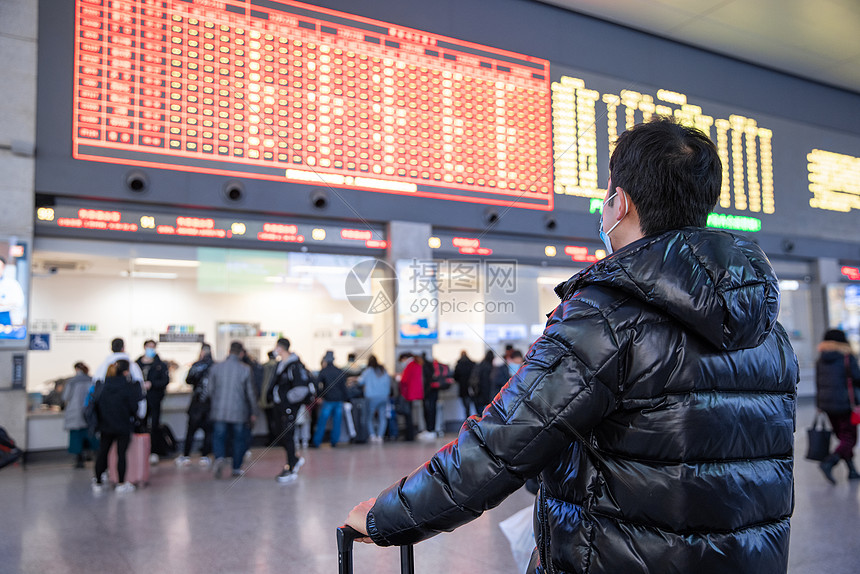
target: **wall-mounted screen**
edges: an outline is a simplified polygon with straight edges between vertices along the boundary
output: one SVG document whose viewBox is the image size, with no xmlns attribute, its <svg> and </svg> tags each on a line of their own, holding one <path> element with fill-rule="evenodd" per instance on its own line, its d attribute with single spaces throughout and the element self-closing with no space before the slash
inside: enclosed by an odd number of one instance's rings
<svg viewBox="0 0 860 574">
<path fill-rule="evenodd" d="M 27 243 L 15 237 L 0 237 L 0 348 L 7 347 L 22 347 L 27 345 L 27 321 L 28 303 L 27 299 L 29 276 L 29 249 Z"/>
<path fill-rule="evenodd" d="M 295 2 L 263 0 L 77 0 L 76 21 L 73 150 L 75 158 L 215 174 L 227 174 L 506 205 L 515 197 L 520 208 L 552 209 L 552 163 L 548 61 Z"/>
</svg>

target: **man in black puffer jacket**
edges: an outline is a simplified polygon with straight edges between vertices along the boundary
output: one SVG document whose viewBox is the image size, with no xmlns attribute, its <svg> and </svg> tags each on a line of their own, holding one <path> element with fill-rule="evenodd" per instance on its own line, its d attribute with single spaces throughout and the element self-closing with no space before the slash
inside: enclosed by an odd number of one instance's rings
<svg viewBox="0 0 860 574">
<path fill-rule="evenodd" d="M 535 509 L 536 548 L 529 570 L 541 573 L 661 574 L 786 573 L 793 483 L 793 442 L 797 362 L 784 329 L 776 321 L 779 308 L 778 282 L 764 253 L 753 242 L 703 227 L 720 193 L 721 167 L 715 147 L 705 134 L 664 119 L 636 126 L 619 137 L 610 162 L 610 180 L 599 230 L 611 254 L 556 288 L 562 302 L 550 316 L 544 332 L 527 353 L 524 364 L 480 416 L 466 420 L 456 441 L 444 447 L 426 464 L 351 512 L 347 522 L 381 546 L 414 543 L 472 520 L 522 486 L 527 478 L 541 476 Z"/>
</svg>

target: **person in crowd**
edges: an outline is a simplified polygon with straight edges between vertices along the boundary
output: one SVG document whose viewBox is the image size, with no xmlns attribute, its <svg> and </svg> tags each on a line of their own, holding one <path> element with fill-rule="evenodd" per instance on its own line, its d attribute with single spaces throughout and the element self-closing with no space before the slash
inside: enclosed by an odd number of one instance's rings
<svg viewBox="0 0 860 574">
<path fill-rule="evenodd" d="M 853 462 L 853 450 L 857 442 L 857 426 L 851 422 L 852 400 L 854 405 L 860 406 L 860 368 L 844 332 L 838 329 L 830 329 L 825 334 L 818 348 L 819 356 L 816 362 L 816 407 L 828 416 L 834 433 L 839 442 L 834 452 L 820 463 L 821 470 L 828 481 L 835 484 L 833 469 L 842 459 L 848 467 L 848 480 L 858 480 L 860 476 Z M 853 393 L 853 397 L 849 396 L 849 392 Z"/>
<path fill-rule="evenodd" d="M 11 326 L 18 326 L 23 325 L 26 317 L 26 301 L 24 293 L 20 283 L 6 272 L 6 259 L 0 255 L 0 325 Z"/>
<path fill-rule="evenodd" d="M 161 407 L 167 387 L 170 381 L 168 364 L 159 357 L 156 350 L 156 341 L 149 339 L 144 342 L 144 354 L 139 357 L 136 362 L 143 375 L 147 390 L 146 394 L 147 408 L 146 421 L 151 437 L 152 452 L 150 456 L 150 463 L 156 465 L 159 461 L 159 454 L 164 456 L 168 453 L 160 449 L 160 445 L 164 442 L 160 439 L 161 425 Z"/>
<path fill-rule="evenodd" d="M 423 397 L 422 402 L 422 411 L 424 423 L 424 430 L 418 433 L 417 438 L 421 440 L 430 440 L 436 438 L 436 412 L 438 400 L 439 389 L 434 386 L 434 360 L 428 357 L 426 352 L 422 352 L 418 359 L 422 372 Z"/>
<path fill-rule="evenodd" d="M 346 372 L 334 366 L 334 355 L 332 351 L 327 351 L 321 362 L 322 367 L 318 375 L 318 395 L 323 401 L 311 444 L 311 448 L 318 448 L 322 442 L 328 421 L 332 419 L 332 429 L 330 437 L 330 443 L 332 447 L 336 447 L 340 434 L 344 410 L 343 406 L 349 399 L 346 383 Z"/>
<path fill-rule="evenodd" d="M 210 397 L 209 372 L 214 363 L 211 351 L 211 346 L 207 343 L 203 343 L 197 360 L 190 368 L 186 377 L 186 384 L 192 386 L 192 397 L 187 411 L 188 421 L 183 450 L 183 454 L 177 458 L 175 464 L 179 466 L 187 466 L 190 462 L 190 455 L 195 433 L 198 429 L 203 431 L 204 435 L 201 450 L 200 466 L 209 467 L 211 463 L 209 455 L 212 451 L 212 427 L 210 419 L 211 402 Z"/>
<path fill-rule="evenodd" d="M 413 441 L 415 437 L 415 415 L 420 410 L 424 395 L 423 372 L 421 365 L 411 353 L 402 353 L 399 358 L 402 370 L 399 376 L 399 391 L 402 398 L 407 404 L 404 413 L 406 418 L 405 441 Z"/>
<path fill-rule="evenodd" d="M 84 417 L 84 404 L 92 383 L 88 366 L 81 361 L 74 364 L 75 375 L 66 381 L 63 391 L 62 399 L 65 406 L 64 415 L 64 429 L 69 430 L 69 441 L 68 452 L 76 456 L 75 468 L 85 468 L 85 450 L 88 449 L 93 452 L 98 452 L 98 439 L 90 433 L 90 429 Z"/>
<path fill-rule="evenodd" d="M 560 301 L 523 364 L 479 419 L 468 419 L 456 439 L 408 476 L 349 513 L 347 523 L 379 545 L 407 545 L 452 530 L 498 504 L 533 476 L 542 476 L 535 506 L 535 547 L 528 572 L 650 573 L 675 572 L 784 574 L 788 568 L 788 544 L 793 501 L 794 421 L 798 365 L 787 334 L 777 320 L 780 298 L 778 280 L 764 252 L 753 241 L 704 226 L 720 195 L 722 170 L 717 148 L 703 132 L 660 117 L 622 133 L 615 143 L 599 231 L 609 255 L 557 287 Z"/>
<path fill-rule="evenodd" d="M 459 358 L 454 368 L 453 377 L 458 386 L 458 394 L 464 407 L 465 415 L 467 417 L 471 414 L 472 410 L 473 398 L 471 394 L 470 380 L 475 364 L 468 356 L 466 351 L 462 350 Z"/>
<path fill-rule="evenodd" d="M 276 349 L 267 353 L 268 361 L 263 364 L 263 368 L 260 392 L 258 396 L 258 406 L 265 416 L 267 425 L 268 435 L 267 443 L 272 444 L 276 443 L 277 434 L 275 433 L 278 424 L 275 418 L 275 412 L 274 405 L 271 401 L 272 394 L 271 391 L 274 384 L 275 377 L 279 362 Z"/>
<path fill-rule="evenodd" d="M 256 397 L 259 397 L 262 389 L 264 370 L 263 366 L 254 355 L 246 350 L 243 356 L 243 362 L 251 368 L 252 374 L 252 381 Z M 251 447 L 253 439 L 253 427 L 250 425 L 246 425 L 246 429 L 245 444 L 246 448 L 245 455 L 246 459 L 250 459 L 251 455 Z"/>
<path fill-rule="evenodd" d="M 490 402 L 493 396 L 492 391 L 492 377 L 494 368 L 493 364 L 495 359 L 495 355 L 492 350 L 487 349 L 483 359 L 476 367 L 476 371 L 472 379 L 474 381 L 473 392 L 476 413 L 480 415 L 484 409 Z"/>
<path fill-rule="evenodd" d="M 256 397 L 254 393 L 251 368 L 241 361 L 244 350 L 243 345 L 237 341 L 232 341 L 230 347 L 229 354 L 226 360 L 211 367 L 208 376 L 211 401 L 210 418 L 213 427 L 214 473 L 215 479 L 220 479 L 226 469 L 226 443 L 229 435 L 232 442 L 232 476 L 237 477 L 244 474 L 241 468 L 246 448 L 245 443 L 245 425 L 249 423 L 253 425 L 255 418 Z"/>
<path fill-rule="evenodd" d="M 131 379 L 129 361 L 121 358 L 108 368 L 100 389 L 90 400 L 96 400 L 96 406 L 100 444 L 95 466 L 95 475 L 93 481 L 93 492 L 100 492 L 104 489 L 103 476 L 107 470 L 109 450 L 115 442 L 117 446 L 117 473 L 119 482 L 114 490 L 119 493 L 126 493 L 135 490 L 134 485 L 125 481 L 127 464 L 126 455 L 134 428 L 134 417 L 138 409 L 138 403 L 143 397 L 140 385 Z"/>
<path fill-rule="evenodd" d="M 391 378 L 380 363 L 375 355 L 369 355 L 367 366 L 358 378 L 358 384 L 363 388 L 365 398 L 367 402 L 367 418 L 368 433 L 370 442 L 382 443 L 385 432 L 388 416 L 388 403 L 391 390 Z M 377 421 L 374 431 L 374 417 Z"/>
<path fill-rule="evenodd" d="M 507 361 L 508 372 L 510 377 L 514 375 L 523 363 L 523 355 L 521 351 L 517 349 L 513 349 L 511 352 Z"/>
<path fill-rule="evenodd" d="M 150 383 L 144 380 L 143 374 L 137 363 L 132 361 L 130 357 L 125 351 L 124 340 L 118 337 L 111 340 L 110 344 L 111 352 L 96 369 L 92 374 L 92 378 L 94 383 L 105 380 L 109 367 L 121 359 L 129 362 L 129 374 L 132 381 L 138 383 L 141 389 L 141 399 L 139 400 L 138 407 L 134 420 L 134 432 L 145 432 L 144 426 L 147 408 L 147 403 L 145 395 L 149 387 Z"/>
<path fill-rule="evenodd" d="M 492 369 L 490 375 L 490 400 L 497 394 L 508 380 L 510 376 L 510 370 L 508 358 L 510 351 L 506 351 L 507 355 L 503 356 L 494 355 L 492 362 Z"/>
<path fill-rule="evenodd" d="M 272 383 L 267 392 L 267 402 L 273 405 L 276 441 L 286 450 L 286 464 L 276 478 L 279 483 L 289 483 L 297 480 L 299 470 L 305 463 L 305 458 L 297 456 L 294 437 L 295 423 L 299 410 L 313 401 L 314 395 L 311 391 L 314 385 L 312 378 L 296 353 L 291 352 L 288 338 L 280 338 L 277 342 L 275 352 L 279 360 L 275 370 Z"/>
</svg>

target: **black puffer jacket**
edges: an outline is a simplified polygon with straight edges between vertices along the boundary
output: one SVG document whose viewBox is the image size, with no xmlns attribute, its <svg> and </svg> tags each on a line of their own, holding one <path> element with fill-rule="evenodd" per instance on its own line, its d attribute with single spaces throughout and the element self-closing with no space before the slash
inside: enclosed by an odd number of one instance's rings
<svg viewBox="0 0 860 574">
<path fill-rule="evenodd" d="M 848 392 L 848 379 L 850 374 L 854 388 L 855 404 L 860 405 L 860 367 L 856 358 L 852 355 L 850 344 L 833 341 L 822 341 L 819 346 L 819 357 L 816 363 L 816 407 L 825 412 L 835 414 L 845 414 L 850 413 L 851 409 Z M 846 357 L 849 363 L 846 368 Z"/>
<path fill-rule="evenodd" d="M 793 478 L 793 442 L 797 362 L 784 330 L 776 321 L 779 304 L 778 284 L 768 260 L 756 245 L 721 231 L 688 228 L 638 240 L 580 273 L 556 290 L 564 299 L 550 316 L 543 335 L 532 345 L 521 368 L 478 418 L 467 419 L 457 440 L 440 450 L 428 463 L 382 493 L 368 515 L 367 528 L 374 542 L 383 545 L 417 542 L 470 521 L 522 486 L 527 478 L 540 474 L 542 483 L 535 510 L 535 530 L 540 558 L 539 572 L 701 574 L 734 572 L 785 573 L 787 565 Z"/>
</svg>

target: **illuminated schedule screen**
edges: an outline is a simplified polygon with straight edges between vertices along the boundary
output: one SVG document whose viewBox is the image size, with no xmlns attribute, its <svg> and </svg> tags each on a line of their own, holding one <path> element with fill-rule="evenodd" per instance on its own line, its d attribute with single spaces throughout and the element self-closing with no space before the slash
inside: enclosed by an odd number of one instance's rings
<svg viewBox="0 0 860 574">
<path fill-rule="evenodd" d="M 264 0 L 76 0 L 73 154 L 75 158 L 188 171 L 335 186 L 480 203 L 551 210 L 554 202 L 549 61 L 295 2 Z"/>
</svg>

